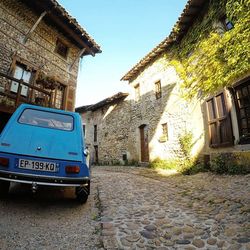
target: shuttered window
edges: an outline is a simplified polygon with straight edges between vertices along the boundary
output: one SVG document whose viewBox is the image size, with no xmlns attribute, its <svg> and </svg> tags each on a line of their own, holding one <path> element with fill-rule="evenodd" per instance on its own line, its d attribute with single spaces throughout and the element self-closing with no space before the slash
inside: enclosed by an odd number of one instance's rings
<svg viewBox="0 0 250 250">
<path fill-rule="evenodd" d="M 229 146 L 233 145 L 233 137 L 231 121 L 230 114 L 226 105 L 225 97 L 224 93 L 221 93 L 207 100 L 206 104 L 208 117 L 209 136 L 210 142 L 210 147 L 222 147 Z"/>
</svg>

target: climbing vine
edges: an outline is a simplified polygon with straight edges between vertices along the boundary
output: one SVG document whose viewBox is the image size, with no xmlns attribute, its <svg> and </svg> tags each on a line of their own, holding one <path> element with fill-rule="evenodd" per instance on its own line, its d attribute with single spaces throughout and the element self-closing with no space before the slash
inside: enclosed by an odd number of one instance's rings
<svg viewBox="0 0 250 250">
<path fill-rule="evenodd" d="M 210 4 L 206 13 L 201 13 L 194 23 L 192 28 L 188 32 L 179 44 L 175 44 L 171 49 L 171 54 L 168 53 L 166 56 L 171 65 L 174 65 L 183 82 L 182 89 L 184 97 L 191 98 L 200 93 L 203 97 L 207 95 L 215 92 L 224 87 L 228 87 L 241 77 L 250 73 L 250 48 L 249 44 L 250 38 L 250 0 L 210 0 Z M 220 20 L 225 15 L 233 24 L 233 29 L 225 31 Z"/>
</svg>

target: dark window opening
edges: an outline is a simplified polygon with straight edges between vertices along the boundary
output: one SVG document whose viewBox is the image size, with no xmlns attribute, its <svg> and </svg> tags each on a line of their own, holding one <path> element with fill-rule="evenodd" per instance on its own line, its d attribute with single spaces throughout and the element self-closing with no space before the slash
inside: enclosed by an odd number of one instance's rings
<svg viewBox="0 0 250 250">
<path fill-rule="evenodd" d="M 84 123 L 82 127 L 83 129 L 83 135 L 85 139 L 86 136 L 86 125 Z"/>
<path fill-rule="evenodd" d="M 238 120 L 240 139 L 240 144 L 246 144 L 250 143 L 250 80 L 248 80 L 248 81 L 236 87 L 235 88 L 234 96 Z"/>
<path fill-rule="evenodd" d="M 4 112 L 0 112 L 0 118 L 1 116 L 0 123 L 0 133 L 1 133 L 7 123 L 11 116 L 12 115 Z"/>
<path fill-rule="evenodd" d="M 161 98 L 162 94 L 161 85 L 161 81 L 159 81 L 155 83 L 155 91 L 156 99 L 157 99 Z"/>
<path fill-rule="evenodd" d="M 68 50 L 69 49 L 68 46 L 59 39 L 58 39 L 56 43 L 56 47 L 55 52 L 62 56 L 62 57 L 67 58 Z"/>
<path fill-rule="evenodd" d="M 127 161 L 128 160 L 127 155 L 125 152 L 122 156 L 123 161 Z"/>
<path fill-rule="evenodd" d="M 94 125 L 94 142 L 97 142 L 97 125 Z"/>
</svg>

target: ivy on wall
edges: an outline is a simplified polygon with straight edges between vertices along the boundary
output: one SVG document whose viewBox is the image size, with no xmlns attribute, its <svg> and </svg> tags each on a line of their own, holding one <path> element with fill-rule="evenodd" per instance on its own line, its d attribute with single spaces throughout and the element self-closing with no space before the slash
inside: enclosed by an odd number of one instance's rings
<svg viewBox="0 0 250 250">
<path fill-rule="evenodd" d="M 204 97 L 217 91 L 220 89 L 231 85 L 240 78 L 250 73 L 250 0 L 211 0 L 206 13 L 201 13 L 179 44 L 175 44 L 170 50 L 171 54 L 166 55 L 167 59 L 171 65 L 174 65 L 183 82 L 182 89 L 184 97 L 191 98 L 195 96 L 199 93 Z M 234 25 L 233 29 L 227 31 L 223 30 L 220 20 L 225 15 Z M 178 27 L 176 29 L 178 33 Z"/>
</svg>

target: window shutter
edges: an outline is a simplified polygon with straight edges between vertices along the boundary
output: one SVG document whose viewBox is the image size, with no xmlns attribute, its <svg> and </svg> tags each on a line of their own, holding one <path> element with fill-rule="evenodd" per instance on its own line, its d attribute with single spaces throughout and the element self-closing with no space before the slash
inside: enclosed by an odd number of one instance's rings
<svg viewBox="0 0 250 250">
<path fill-rule="evenodd" d="M 230 113 L 226 105 L 225 97 L 224 93 L 220 93 L 207 101 L 208 121 L 209 132 L 210 138 L 210 147 L 219 147 L 232 146 L 233 144 L 233 137 L 231 121 Z"/>
</svg>

